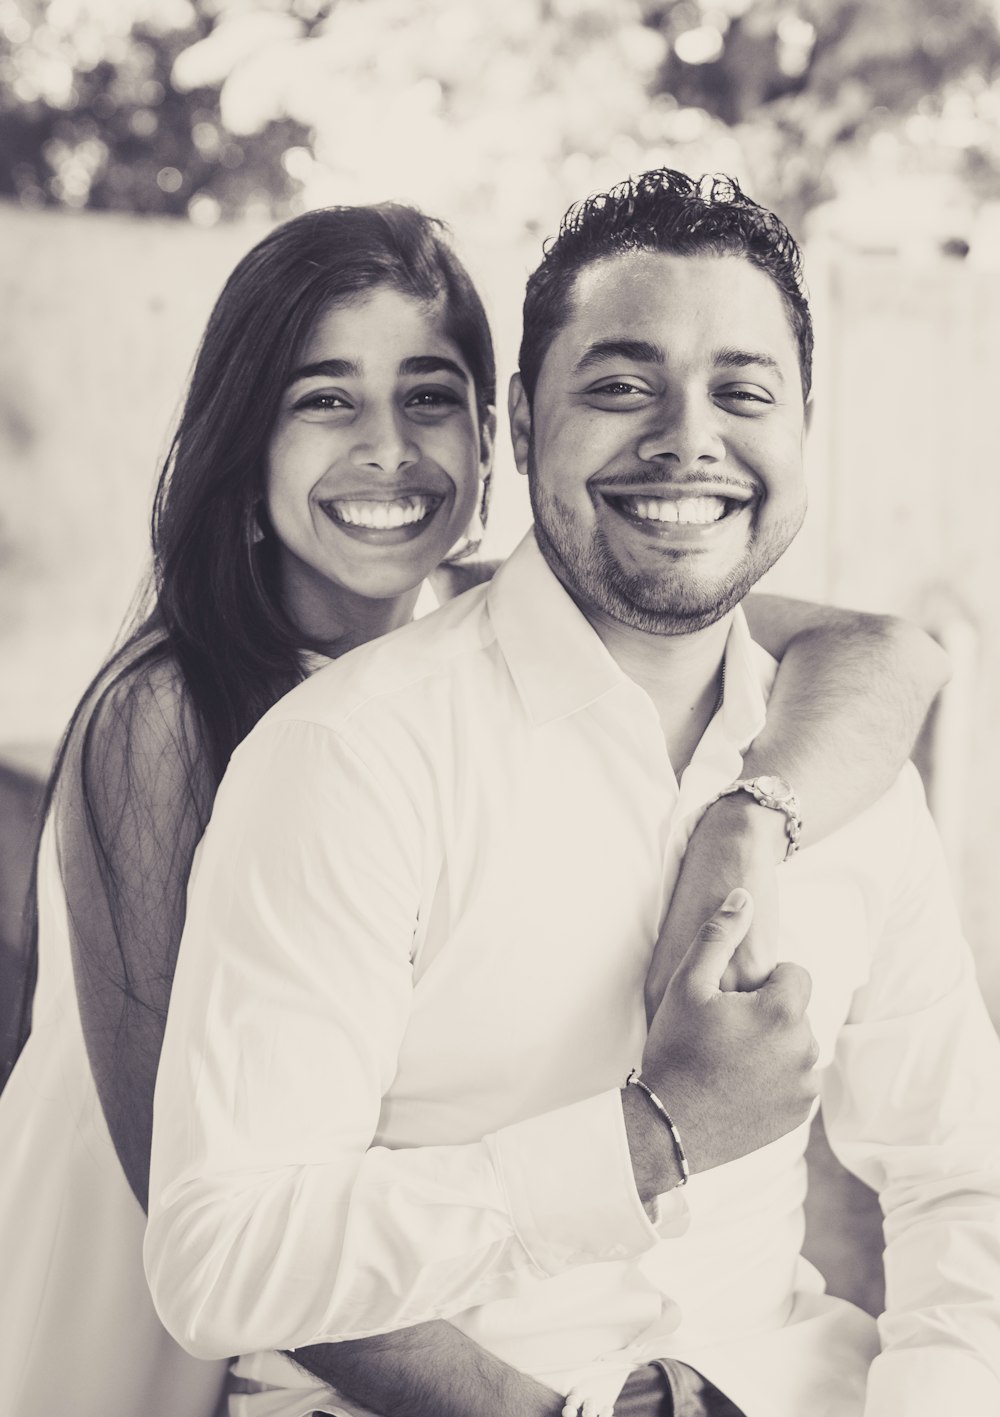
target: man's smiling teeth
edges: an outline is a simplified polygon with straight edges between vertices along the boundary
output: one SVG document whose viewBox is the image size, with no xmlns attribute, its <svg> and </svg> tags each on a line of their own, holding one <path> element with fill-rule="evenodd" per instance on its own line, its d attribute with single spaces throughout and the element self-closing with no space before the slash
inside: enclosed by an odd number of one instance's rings
<svg viewBox="0 0 1000 1417">
<path fill-rule="evenodd" d="M 335 519 L 348 525 L 371 529 L 391 529 L 411 525 L 423 520 L 438 504 L 440 499 L 429 496 L 416 495 L 392 501 L 354 499 L 350 500 L 333 500 L 324 504 L 332 513 Z"/>
<path fill-rule="evenodd" d="M 627 496 L 617 499 L 628 513 L 642 520 L 683 524 L 708 524 L 721 519 L 726 510 L 726 501 L 722 498 L 707 496 L 673 499 L 668 499 L 634 496 Z"/>
</svg>

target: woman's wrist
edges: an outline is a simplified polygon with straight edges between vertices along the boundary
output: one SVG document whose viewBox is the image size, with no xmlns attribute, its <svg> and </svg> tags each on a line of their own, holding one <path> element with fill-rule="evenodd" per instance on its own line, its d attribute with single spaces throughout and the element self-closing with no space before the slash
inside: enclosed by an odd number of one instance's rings
<svg viewBox="0 0 1000 1417">
<path fill-rule="evenodd" d="M 750 794 L 741 791 L 719 798 L 708 806 L 703 815 L 701 825 L 704 830 L 718 834 L 725 838 L 731 851 L 734 845 L 746 852 L 747 860 L 758 862 L 765 858 L 776 865 L 784 861 L 788 847 L 788 840 L 784 815 L 757 802 Z"/>
</svg>

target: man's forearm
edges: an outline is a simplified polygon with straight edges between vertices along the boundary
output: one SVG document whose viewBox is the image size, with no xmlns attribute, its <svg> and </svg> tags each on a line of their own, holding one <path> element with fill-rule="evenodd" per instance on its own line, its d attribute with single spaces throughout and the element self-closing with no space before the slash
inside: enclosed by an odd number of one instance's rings
<svg viewBox="0 0 1000 1417">
<path fill-rule="evenodd" d="M 307 1371 L 383 1417 L 559 1417 L 565 1398 L 493 1355 L 447 1321 L 435 1320 L 383 1335 L 301 1348 L 288 1355 Z"/>
</svg>

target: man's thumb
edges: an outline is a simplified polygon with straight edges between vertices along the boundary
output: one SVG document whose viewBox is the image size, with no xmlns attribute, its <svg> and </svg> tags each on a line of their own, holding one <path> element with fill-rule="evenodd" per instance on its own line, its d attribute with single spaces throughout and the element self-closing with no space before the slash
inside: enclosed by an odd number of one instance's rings
<svg viewBox="0 0 1000 1417">
<path fill-rule="evenodd" d="M 753 899 L 744 887 L 736 887 L 698 930 L 681 966 L 681 970 L 689 980 L 709 992 L 718 991 L 725 971 L 737 949 L 749 930 L 753 915 Z"/>
</svg>

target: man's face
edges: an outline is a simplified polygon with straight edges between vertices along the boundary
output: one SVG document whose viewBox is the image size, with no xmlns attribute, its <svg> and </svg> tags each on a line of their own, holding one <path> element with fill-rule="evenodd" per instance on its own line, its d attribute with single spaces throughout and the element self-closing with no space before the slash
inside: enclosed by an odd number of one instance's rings
<svg viewBox="0 0 1000 1417">
<path fill-rule="evenodd" d="M 512 388 L 512 424 L 517 465 L 528 474 L 538 542 L 550 566 L 590 618 L 607 617 L 637 629 L 664 634 L 692 633 L 724 616 L 784 551 L 801 525 L 806 505 L 803 465 L 804 408 L 797 346 L 781 295 L 772 280 L 742 257 L 635 252 L 586 266 L 576 278 L 569 319 L 547 351 L 536 386 L 533 413 L 516 376 Z"/>
</svg>

